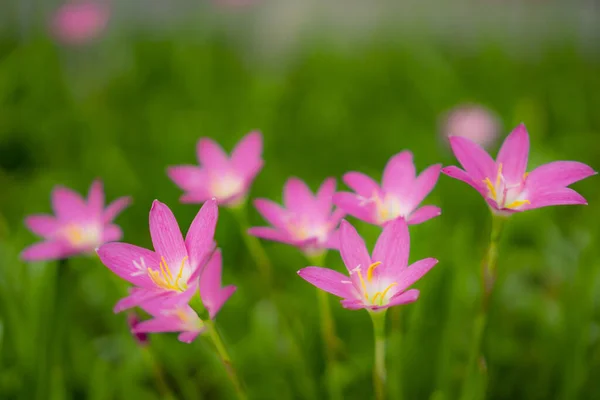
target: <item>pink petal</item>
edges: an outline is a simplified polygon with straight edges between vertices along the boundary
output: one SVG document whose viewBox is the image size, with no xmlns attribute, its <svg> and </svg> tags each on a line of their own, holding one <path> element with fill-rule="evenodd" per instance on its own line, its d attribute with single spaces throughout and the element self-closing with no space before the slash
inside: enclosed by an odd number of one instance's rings
<svg viewBox="0 0 600 400">
<path fill-rule="evenodd" d="M 254 202 L 255 207 L 259 213 L 263 216 L 263 218 L 273 226 L 282 230 L 287 231 L 287 211 L 279 205 L 269 200 L 265 199 L 256 199 Z"/>
<path fill-rule="evenodd" d="M 120 243 L 108 243 L 101 246 L 97 251 L 97 253 L 104 265 L 120 277 L 136 285 L 155 289 L 155 285 L 148 275 L 147 268 L 159 270 L 160 258 L 158 254 L 147 249 L 125 243 Z"/>
<path fill-rule="evenodd" d="M 475 182 L 471 176 L 465 171 L 455 166 L 450 166 L 442 168 L 441 172 L 452 178 L 462 181 L 473 187 L 485 197 L 486 197 L 482 184 L 482 181 Z"/>
<path fill-rule="evenodd" d="M 198 191 L 205 192 L 207 184 L 209 182 L 207 174 L 202 168 L 196 166 L 183 165 L 179 166 L 167 167 L 167 175 L 177 186 L 186 191 L 190 191 L 194 192 Z"/>
<path fill-rule="evenodd" d="M 25 225 L 35 234 L 44 237 L 48 237 L 53 235 L 60 227 L 60 225 L 57 220 L 53 216 L 49 215 L 41 215 L 33 215 L 26 217 L 25 221 Z"/>
<path fill-rule="evenodd" d="M 294 245 L 299 245 L 298 241 L 293 238 L 286 232 L 281 231 L 268 227 L 253 227 L 248 230 L 248 234 L 252 236 L 258 237 L 263 239 Z"/>
<path fill-rule="evenodd" d="M 200 295 L 203 303 L 209 312 L 218 299 L 220 293 L 221 287 L 222 261 L 222 254 L 220 249 L 217 249 L 213 254 L 210 260 L 204 268 L 200 278 Z"/>
<path fill-rule="evenodd" d="M 343 176 L 343 180 L 345 184 L 358 194 L 366 198 L 370 198 L 381 194 L 381 190 L 377 182 L 368 176 L 362 173 L 358 172 L 348 172 Z"/>
<path fill-rule="evenodd" d="M 410 215 L 407 221 L 409 225 L 416 225 L 441 215 L 442 212 L 440 208 L 435 206 L 428 205 L 422 207 L 418 209 Z"/>
<path fill-rule="evenodd" d="M 207 138 L 202 138 L 198 141 L 197 148 L 197 152 L 198 160 L 201 166 L 205 166 L 212 170 L 224 170 L 229 168 L 229 158 L 220 145 L 211 139 Z"/>
<path fill-rule="evenodd" d="M 498 166 L 502 164 L 502 172 L 506 180 L 509 185 L 520 184 L 527 169 L 529 150 L 529 136 L 523 123 L 516 127 L 505 140 L 498 154 L 496 162 Z"/>
<path fill-rule="evenodd" d="M 396 287 L 398 292 L 404 291 L 420 279 L 430 270 L 438 263 L 438 260 L 433 258 L 428 258 L 416 262 L 409 266 L 409 267 L 397 272 L 399 273 L 399 276 L 393 277 L 398 281 L 398 286 Z"/>
<path fill-rule="evenodd" d="M 369 308 L 374 311 L 399 305 L 413 303 L 418 299 L 420 291 L 416 289 L 412 289 L 402 293 L 400 293 L 391 298 L 389 303 L 383 306 L 375 306 Z"/>
<path fill-rule="evenodd" d="M 540 166 L 532 171 L 527 178 L 526 183 L 526 188 L 531 191 L 546 187 L 561 187 L 568 186 L 578 181 L 597 174 L 592 168 L 585 164 L 579 162 L 569 161 L 556 161 Z"/>
<path fill-rule="evenodd" d="M 354 227 L 350 223 L 343 219 L 340 226 L 340 250 L 341 256 L 346 266 L 350 273 L 359 266 L 365 270 L 371 265 L 371 259 L 364 242 Z"/>
<path fill-rule="evenodd" d="M 118 241 L 122 238 L 123 234 L 122 230 L 119 226 L 112 224 L 111 225 L 105 226 L 103 231 L 102 242 L 103 243 L 113 242 Z"/>
<path fill-rule="evenodd" d="M 212 253 L 214 248 L 214 237 L 218 216 L 218 209 L 216 200 L 212 199 L 205 202 L 192 222 L 185 238 L 185 244 L 189 258 L 189 263 L 194 271 L 204 265 Z"/>
<path fill-rule="evenodd" d="M 63 242 L 55 241 L 45 241 L 34 244 L 28 247 L 21 252 L 20 258 L 25 261 L 37 261 L 61 259 L 67 255 L 69 250 Z"/>
<path fill-rule="evenodd" d="M 353 298 L 357 296 L 356 292 L 350 278 L 336 271 L 330 269 L 318 267 L 307 267 L 298 271 L 299 276 L 308 282 L 320 289 L 342 298 Z"/>
<path fill-rule="evenodd" d="M 449 138 L 451 146 L 456 157 L 460 163 L 475 182 L 482 181 L 488 177 L 495 178 L 497 174 L 497 169 L 496 164 L 487 152 L 475 143 L 465 138 L 456 136 L 453 136 Z"/>
<path fill-rule="evenodd" d="M 318 190 L 316 194 L 316 202 L 319 215 L 326 216 L 330 214 L 333 203 L 333 196 L 336 190 L 336 178 L 327 178 L 322 184 Z"/>
<path fill-rule="evenodd" d="M 157 254 L 165 258 L 168 265 L 179 265 L 186 256 L 188 256 L 185 244 L 177 222 L 171 210 L 164 204 L 155 199 L 149 215 L 150 232 L 154 248 Z"/>
<path fill-rule="evenodd" d="M 119 213 L 124 209 L 131 204 L 131 197 L 120 197 L 108 205 L 104 212 L 103 219 L 103 223 L 108 223 L 114 220 Z"/>
<path fill-rule="evenodd" d="M 283 196 L 284 198 L 284 204 L 287 210 L 293 212 L 301 212 L 311 209 L 315 201 L 312 192 L 304 182 L 298 178 L 292 177 L 285 183 Z"/>
<path fill-rule="evenodd" d="M 192 343 L 198 336 L 202 331 L 192 331 L 190 332 L 183 332 L 178 335 L 178 339 L 180 342 L 187 343 Z"/>
<path fill-rule="evenodd" d="M 203 189 L 194 192 L 186 193 L 181 196 L 179 200 L 182 204 L 198 204 L 203 203 L 209 199 L 213 197 L 211 193 Z"/>
<path fill-rule="evenodd" d="M 140 322 L 135 328 L 134 331 L 137 333 L 145 333 L 168 332 L 178 332 L 182 330 L 181 321 L 175 317 L 165 316 L 163 317 L 159 317 L 144 321 Z"/>
<path fill-rule="evenodd" d="M 88 209 L 91 214 L 100 216 L 103 213 L 105 196 L 102 181 L 96 179 L 92 184 L 89 190 L 88 195 Z"/>
<path fill-rule="evenodd" d="M 383 273 L 387 274 L 388 271 L 396 270 L 405 268 L 408 264 L 410 248 L 410 239 L 407 222 L 402 218 L 397 218 L 391 221 L 385 226 L 376 243 L 373 253 L 372 260 L 375 262 L 380 261 L 382 266 L 373 270 L 374 277 L 378 277 Z"/>
<path fill-rule="evenodd" d="M 72 190 L 62 186 L 56 186 L 52 193 L 52 205 L 55 215 L 61 220 L 72 220 L 86 218 L 88 214 L 87 211 L 87 205 L 81 196 Z"/>
<path fill-rule="evenodd" d="M 412 186 L 412 191 L 408 195 L 407 200 L 412 210 L 416 209 L 421 202 L 429 195 L 437 183 L 441 170 L 441 165 L 437 164 L 429 167 L 421 173 Z"/>
<path fill-rule="evenodd" d="M 416 173 L 412 153 L 409 151 L 403 151 L 390 159 L 384 169 L 382 181 L 382 187 L 385 192 L 395 194 L 399 197 L 404 198 L 410 194 L 416 177 Z"/>
<path fill-rule="evenodd" d="M 144 304 L 145 302 L 152 301 L 156 300 L 158 298 L 162 298 L 169 293 L 158 288 L 145 289 L 143 288 L 133 288 L 129 295 L 119 300 L 114 307 L 113 310 L 114 313 L 118 313 L 132 308 Z"/>
<path fill-rule="evenodd" d="M 214 319 L 227 300 L 237 291 L 237 286 L 229 285 L 221 289 L 218 297 L 213 304 L 207 307 L 209 314 L 209 318 Z"/>
<path fill-rule="evenodd" d="M 334 204 L 348 214 L 366 222 L 374 224 L 377 222 L 374 217 L 375 211 L 375 203 L 353 193 L 345 192 L 337 192 L 333 198 Z"/>
<path fill-rule="evenodd" d="M 569 188 L 549 188 L 530 194 L 529 200 L 531 204 L 523 206 L 521 210 L 526 210 L 558 205 L 586 205 L 588 204 L 585 198 L 575 191 Z"/>
<path fill-rule="evenodd" d="M 331 232 L 326 241 L 325 246 L 326 248 L 335 250 L 339 250 L 340 246 L 339 237 L 339 230 L 334 230 L 336 231 Z"/>
<path fill-rule="evenodd" d="M 254 177 L 260 170 L 263 164 L 262 156 L 263 144 L 262 134 L 257 131 L 251 132 L 241 139 L 233 150 L 231 156 L 231 162 L 234 169 L 246 177 Z"/>
<path fill-rule="evenodd" d="M 344 308 L 352 310 L 356 310 L 361 309 L 368 308 L 368 306 L 366 306 L 362 300 L 349 299 L 345 299 L 340 301 L 340 302 Z"/>
</svg>

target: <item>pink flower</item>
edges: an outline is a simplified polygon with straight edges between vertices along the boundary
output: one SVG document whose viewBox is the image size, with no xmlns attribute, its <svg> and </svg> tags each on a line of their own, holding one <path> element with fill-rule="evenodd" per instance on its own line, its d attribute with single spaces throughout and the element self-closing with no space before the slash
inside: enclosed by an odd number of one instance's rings
<svg viewBox="0 0 600 400">
<path fill-rule="evenodd" d="M 138 316 L 135 312 L 132 312 L 127 315 L 127 323 L 130 329 L 132 335 L 139 346 L 146 346 L 149 342 L 147 333 L 137 333 L 136 331 L 137 327 L 141 321 Z"/>
<path fill-rule="evenodd" d="M 197 155 L 200 166 L 185 165 L 169 167 L 167 171 L 168 176 L 180 187 L 185 191 L 180 201 L 184 203 L 201 203 L 211 198 L 216 198 L 220 204 L 234 206 L 244 201 L 254 179 L 263 167 L 262 152 L 262 136 L 260 132 L 251 132 L 238 143 L 229 157 L 217 143 L 207 138 L 201 138 L 197 145 Z"/>
<path fill-rule="evenodd" d="M 592 168 L 582 163 L 570 161 L 559 161 L 546 164 L 535 169 L 530 173 L 526 173 L 529 150 L 529 137 L 525 127 L 522 123 L 505 140 L 495 161 L 483 149 L 473 142 L 462 137 L 451 137 L 450 142 L 455 155 L 465 170 L 453 166 L 447 167 L 442 170 L 446 175 L 462 181 L 472 186 L 485 198 L 491 208 L 502 215 L 553 205 L 587 204 L 586 200 L 573 190 L 566 187 L 570 184 L 596 174 Z"/>
<path fill-rule="evenodd" d="M 342 221 L 340 229 L 340 253 L 350 275 L 349 279 L 344 275 L 334 270 L 311 266 L 298 271 L 299 275 L 308 282 L 321 289 L 342 298 L 341 302 L 344 307 L 350 309 L 359 309 L 364 308 L 374 311 L 397 305 L 411 303 L 418 299 L 420 292 L 416 289 L 407 289 L 428 272 L 438 261 L 432 258 L 424 259 L 408 266 L 410 239 L 407 223 L 402 218 L 398 218 L 385 226 L 377 241 L 372 257 L 368 253 L 364 242 L 352 225 L 346 221 Z"/>
<path fill-rule="evenodd" d="M 96 180 L 91 185 L 88 196 L 87 201 L 77 193 L 67 188 L 60 186 L 54 188 L 52 194 L 52 206 L 55 216 L 43 214 L 28 216 L 25 220 L 26 226 L 34 233 L 44 238 L 44 240 L 25 249 L 21 254 L 21 258 L 26 261 L 50 260 L 64 258 L 79 254 L 88 253 L 104 243 L 118 240 L 123 236 L 120 228 L 112 222 L 121 211 L 130 204 L 131 199 L 127 197 L 121 197 L 104 208 L 105 197 L 101 180 Z"/>
<path fill-rule="evenodd" d="M 344 211 L 338 210 L 332 212 L 332 198 L 336 188 L 336 182 L 334 178 L 325 179 L 315 196 L 304 182 L 296 178 L 290 178 L 285 185 L 283 195 L 285 208 L 266 199 L 256 199 L 254 203 L 258 211 L 273 227 L 254 227 L 249 230 L 249 234 L 262 238 L 281 242 L 296 246 L 308 253 L 317 253 L 327 248 L 338 249 L 338 242 L 336 229 L 339 222 L 344 215 Z"/>
<path fill-rule="evenodd" d="M 443 119 L 442 131 L 444 138 L 452 136 L 459 136 L 470 140 L 485 148 L 494 144 L 497 139 L 500 125 L 498 117 L 489 110 L 483 107 L 475 105 L 463 105 L 450 110 Z"/>
<path fill-rule="evenodd" d="M 400 217 L 405 218 L 409 224 L 419 224 L 442 214 L 440 208 L 433 206 L 424 206 L 419 208 L 420 204 L 432 190 L 437 182 L 440 173 L 441 165 L 430 166 L 417 177 L 412 152 L 404 151 L 390 158 L 384 170 L 381 187 L 367 175 L 357 172 L 346 173 L 343 178 L 344 183 L 357 193 L 341 192 L 336 194 L 333 199 L 335 204 L 351 215 L 364 221 L 381 226 L 390 221 Z"/>
<path fill-rule="evenodd" d="M 149 250 L 126 243 L 109 243 L 100 247 L 97 252 L 102 262 L 117 275 L 135 285 L 128 296 L 118 302 L 113 311 L 118 312 L 141 304 L 151 299 L 169 297 L 179 295 L 195 285 L 202 269 L 214 251 L 215 244 L 213 239 L 218 215 L 218 210 L 215 200 L 209 200 L 202 207 L 191 224 L 184 240 L 174 215 L 166 205 L 155 200 L 150 211 L 149 224 L 154 251 Z"/>
<path fill-rule="evenodd" d="M 72 45 L 81 45 L 99 36 L 106 28 L 110 15 L 110 10 L 108 4 L 103 1 L 83 1 L 64 4 L 56 11 L 51 20 L 51 30 L 53 35 L 62 43 Z"/>
<path fill-rule="evenodd" d="M 203 321 L 189 304 L 193 297 L 198 291 L 198 285 L 195 285 L 179 296 L 166 299 L 156 299 L 141 304 L 142 308 L 155 318 L 142 322 L 137 325 L 134 331 L 138 333 L 159 332 L 181 332 L 178 339 L 183 342 L 190 343 L 206 328 Z M 220 250 L 217 250 L 202 272 L 199 285 L 201 301 L 211 320 L 215 318 L 220 309 L 236 290 L 236 286 L 221 287 L 222 258 Z"/>
</svg>

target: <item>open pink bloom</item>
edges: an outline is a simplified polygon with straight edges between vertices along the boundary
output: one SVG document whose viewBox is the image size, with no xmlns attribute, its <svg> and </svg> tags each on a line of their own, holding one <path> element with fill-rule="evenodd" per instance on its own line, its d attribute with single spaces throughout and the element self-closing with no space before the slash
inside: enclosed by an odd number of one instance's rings
<svg viewBox="0 0 600 400">
<path fill-rule="evenodd" d="M 451 137 L 450 142 L 455 155 L 465 170 L 460 169 L 454 166 L 446 167 L 442 170 L 446 175 L 462 181 L 473 187 L 484 197 L 491 208 L 500 214 L 506 214 L 555 205 L 588 204 L 583 197 L 567 186 L 597 173 L 592 168 L 582 163 L 570 161 L 560 161 L 548 163 L 535 169 L 530 173 L 526 172 L 529 152 L 529 137 L 525 127 L 522 123 L 506 138 L 498 154 L 495 162 L 488 153 L 475 143 L 463 137 Z"/>
<path fill-rule="evenodd" d="M 171 211 L 164 203 L 154 200 L 149 217 L 150 233 L 154 249 L 153 251 L 125 243 L 109 243 L 100 247 L 97 252 L 102 262 L 117 275 L 135 285 L 130 291 L 130 295 L 119 301 L 113 311 L 119 312 L 158 297 L 162 298 L 180 295 L 196 283 L 202 268 L 215 250 L 214 235 L 218 214 L 218 210 L 215 200 L 209 200 L 202 207 L 191 224 L 184 240 L 177 222 Z"/>
<path fill-rule="evenodd" d="M 440 215 L 441 211 L 439 207 L 431 206 L 425 206 L 418 208 L 420 204 L 433 189 L 439 177 L 441 165 L 430 166 L 417 177 L 412 152 L 404 151 L 390 158 L 384 170 L 381 186 L 367 175 L 357 172 L 349 172 L 344 175 L 343 180 L 355 193 L 343 192 L 335 194 L 334 203 L 349 214 L 366 222 L 381 226 L 390 221 L 402 216 L 410 224 L 419 224 Z"/>
<path fill-rule="evenodd" d="M 141 304 L 142 308 L 154 317 L 153 319 L 138 323 L 134 331 L 138 333 L 161 332 L 182 332 L 179 336 L 180 341 L 188 343 L 194 340 L 205 328 L 204 323 L 189 304 L 191 299 L 198 291 L 198 284 L 185 291 L 182 295 L 165 300 L 161 299 L 152 300 Z M 222 258 L 220 250 L 217 250 L 201 273 L 199 286 L 202 303 L 208 312 L 210 320 L 214 319 L 218 312 L 224 304 L 236 290 L 236 286 L 221 287 Z"/>
<path fill-rule="evenodd" d="M 336 229 L 341 219 L 345 213 L 339 209 L 332 212 L 332 199 L 336 189 L 336 182 L 334 178 L 325 179 L 315 196 L 304 182 L 296 178 L 290 178 L 286 183 L 284 189 L 284 208 L 277 204 L 266 199 L 256 199 L 254 203 L 256 208 L 267 221 L 271 223 L 272 227 L 254 227 L 249 230 L 249 234 L 262 238 L 289 244 L 296 246 L 308 253 L 314 253 L 329 248 L 338 249 L 338 237 Z"/>
<path fill-rule="evenodd" d="M 131 199 L 127 197 L 121 197 L 104 208 L 105 197 L 102 182 L 96 179 L 92 184 L 89 190 L 87 201 L 77 193 L 65 187 L 58 186 L 53 189 L 51 199 L 55 216 L 42 214 L 28 216 L 25 220 L 26 226 L 34 233 L 44 238 L 44 241 L 33 245 L 25 249 L 21 254 L 21 258 L 26 261 L 50 260 L 64 258 L 79 254 L 89 253 L 102 244 L 107 242 L 119 240 L 122 236 L 121 228 L 112 222 L 121 211 L 130 204 Z"/>
<path fill-rule="evenodd" d="M 438 261 L 432 258 L 424 259 L 408 266 L 410 243 L 408 226 L 402 217 L 387 223 L 378 239 L 371 258 L 363 240 L 352 225 L 346 221 L 342 221 L 340 229 L 340 253 L 351 277 L 330 269 L 311 266 L 298 271 L 299 275 L 308 282 L 319 288 L 342 298 L 341 302 L 344 307 L 350 309 L 359 309 L 364 308 L 374 311 L 397 305 L 411 303 L 418 299 L 419 291 L 415 289 L 407 289 L 428 272 Z"/>
<path fill-rule="evenodd" d="M 85 1 L 68 3 L 61 6 L 54 14 L 51 21 L 51 30 L 56 39 L 65 44 L 74 45 L 78 45 L 83 44 L 99 36 L 106 28 L 110 15 L 110 10 L 107 3 L 98 1 Z"/>
<path fill-rule="evenodd" d="M 169 167 L 167 171 L 168 176 L 180 187 L 185 191 L 180 201 L 184 203 L 201 203 L 211 198 L 216 198 L 220 204 L 234 206 L 244 201 L 253 181 L 263 166 L 262 153 L 262 133 L 254 131 L 248 134 L 236 145 L 230 157 L 226 154 L 219 144 L 208 138 L 201 138 L 197 145 L 197 155 L 200 166 L 185 165 Z"/>
</svg>

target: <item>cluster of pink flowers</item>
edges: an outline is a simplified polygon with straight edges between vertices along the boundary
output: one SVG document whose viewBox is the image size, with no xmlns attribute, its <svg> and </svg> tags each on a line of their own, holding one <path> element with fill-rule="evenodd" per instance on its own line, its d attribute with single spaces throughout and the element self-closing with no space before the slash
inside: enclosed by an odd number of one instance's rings
<svg viewBox="0 0 600 400">
<path fill-rule="evenodd" d="M 342 180 L 354 192 L 336 192 L 335 178 L 327 178 L 315 194 L 299 178 L 290 178 L 283 188 L 283 206 L 266 199 L 255 199 L 254 206 L 271 226 L 250 228 L 250 235 L 295 246 L 310 257 L 331 249 L 338 250 L 350 276 L 319 266 L 306 267 L 298 272 L 301 277 L 315 286 L 341 298 L 342 306 L 349 309 L 366 309 L 372 312 L 418 300 L 419 291 L 410 287 L 439 262 L 432 257 L 409 264 L 409 225 L 422 223 L 441 214 L 440 207 L 421 204 L 435 186 L 441 172 L 469 184 L 482 195 L 493 212 L 504 216 L 540 207 L 565 204 L 586 204 L 586 199 L 566 186 L 595 174 L 593 169 L 582 163 L 566 161 L 552 162 L 527 172 L 529 138 L 524 126 L 520 124 L 506 139 L 495 162 L 479 145 L 464 137 L 452 136 L 449 140 L 455 155 L 464 169 L 432 165 L 417 176 L 411 151 L 403 151 L 391 158 L 384 169 L 381 184 L 360 172 L 347 172 Z M 115 313 L 139 307 L 153 318 L 143 321 L 130 324 L 135 334 L 155 332 L 179 332 L 180 341 L 190 342 L 205 329 L 206 318 L 213 319 L 235 290 L 235 286 L 221 287 L 222 255 L 214 240 L 218 216 L 218 206 L 239 207 L 246 203 L 250 186 L 262 167 L 262 135 L 252 131 L 238 143 L 229 157 L 216 142 L 206 138 L 199 139 L 197 150 L 199 166 L 176 166 L 167 168 L 168 175 L 184 192 L 181 203 L 203 203 L 184 239 L 173 212 L 164 204 L 155 199 L 150 211 L 149 228 L 154 250 L 118 242 L 123 233 L 112 221 L 129 203 L 129 198 L 120 198 L 105 208 L 102 185 L 98 180 L 92 184 L 87 201 L 69 189 L 58 187 L 52 192 L 52 205 L 56 216 L 36 215 L 26 218 L 27 227 L 45 240 L 24 250 L 21 257 L 27 261 L 57 259 L 96 251 L 102 262 L 113 272 L 133 285 L 128 296 L 116 303 Z M 351 224 L 343 219 L 346 214 L 383 228 L 373 252 L 369 253 L 362 238 Z"/>
</svg>

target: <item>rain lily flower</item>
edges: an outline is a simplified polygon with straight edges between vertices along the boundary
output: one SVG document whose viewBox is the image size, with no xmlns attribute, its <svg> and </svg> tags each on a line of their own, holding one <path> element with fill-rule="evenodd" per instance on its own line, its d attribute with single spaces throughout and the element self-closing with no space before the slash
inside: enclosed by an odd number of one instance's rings
<svg viewBox="0 0 600 400">
<path fill-rule="evenodd" d="M 134 330 L 136 333 L 161 332 L 181 332 L 178 339 L 183 342 L 190 343 L 201 333 L 206 329 L 205 324 L 189 304 L 193 296 L 199 292 L 203 307 L 208 311 L 209 318 L 213 320 L 218 312 L 224 304 L 236 290 L 236 286 L 221 287 L 222 258 L 220 250 L 217 250 L 202 272 L 199 283 L 186 290 L 182 295 L 165 300 L 157 299 L 140 304 L 142 308 L 154 317 L 152 319 L 138 323 Z"/>
<path fill-rule="evenodd" d="M 254 236 L 297 246 L 308 254 L 315 254 L 329 248 L 338 249 L 337 227 L 339 222 L 345 213 L 338 209 L 332 212 L 332 198 L 336 189 L 336 182 L 334 178 L 325 179 L 315 196 L 304 182 L 296 178 L 291 178 L 285 183 L 283 195 L 285 208 L 267 199 L 256 199 L 254 205 L 260 213 L 273 227 L 252 227 L 248 233 Z"/>
<path fill-rule="evenodd" d="M 299 275 L 308 282 L 321 289 L 342 298 L 341 302 L 344 307 L 350 309 L 359 309 L 364 308 L 372 311 L 376 311 L 397 305 L 411 303 L 418 299 L 419 293 L 417 289 L 407 289 L 428 272 L 438 261 L 432 258 L 424 259 L 408 266 L 410 243 L 408 226 L 402 217 L 387 223 L 378 239 L 371 258 L 363 240 L 351 224 L 343 220 L 340 227 L 340 250 L 341 256 L 348 270 L 350 277 L 330 269 L 311 266 L 298 271 Z"/>
<path fill-rule="evenodd" d="M 463 137 L 451 137 L 450 141 L 454 154 L 465 170 L 452 166 L 442 169 L 445 174 L 468 184 L 474 188 L 482 195 L 494 212 L 505 215 L 537 208 L 556 205 L 587 204 L 586 200 L 579 194 L 566 186 L 596 174 L 592 168 L 582 163 L 571 161 L 562 161 L 552 162 L 541 166 L 528 173 L 527 168 L 529 149 L 529 137 L 525 127 L 522 123 L 506 138 L 495 161 L 477 144 Z"/>
<path fill-rule="evenodd" d="M 488 148 L 495 143 L 498 137 L 500 128 L 499 118 L 491 111 L 481 106 L 475 105 L 461 105 L 449 111 L 443 118 L 441 129 L 444 139 L 451 136 L 459 136 L 471 140 L 484 148 Z"/>
<path fill-rule="evenodd" d="M 262 168 L 263 162 L 261 157 L 262 151 L 262 133 L 254 131 L 248 134 L 236 145 L 230 157 L 226 154 L 219 144 L 208 138 L 201 138 L 197 145 L 197 155 L 200 166 L 185 165 L 169 167 L 167 171 L 168 176 L 180 187 L 185 191 L 180 199 L 181 203 L 200 203 L 215 197 L 221 205 L 236 206 L 244 201 L 253 181 Z"/>
<path fill-rule="evenodd" d="M 349 172 L 344 175 L 343 180 L 355 193 L 343 192 L 337 193 L 334 197 L 334 203 L 349 214 L 366 222 L 381 226 L 392 220 L 402 216 L 409 224 L 419 224 L 440 215 L 441 209 L 434 206 L 424 206 L 419 208 L 420 204 L 433 189 L 439 177 L 441 165 L 430 166 L 417 177 L 412 152 L 404 151 L 390 158 L 384 170 L 381 187 L 367 175 L 357 172 Z"/>
<path fill-rule="evenodd" d="M 105 197 L 102 182 L 96 179 L 92 184 L 89 190 L 87 201 L 77 193 L 65 187 L 58 186 L 53 189 L 51 199 L 55 216 L 42 214 L 28 216 L 25 220 L 26 226 L 34 233 L 44 238 L 44 240 L 25 249 L 21 254 L 21 258 L 26 261 L 52 260 L 65 258 L 79 254 L 89 253 L 102 244 L 107 242 L 119 240 L 122 236 L 121 228 L 112 222 L 121 211 L 130 204 L 131 199 L 127 197 L 121 197 L 104 208 Z"/>
<path fill-rule="evenodd" d="M 79 45 L 84 44 L 100 36 L 107 26 L 110 15 L 110 10 L 107 2 L 93 1 L 83 1 L 68 3 L 63 5 L 56 11 L 51 20 L 51 32 L 56 39 L 65 44 L 72 45 Z"/>
<path fill-rule="evenodd" d="M 109 243 L 100 247 L 97 252 L 102 262 L 117 275 L 135 285 L 128 296 L 118 302 L 113 311 L 118 312 L 141 304 L 157 297 L 163 298 L 180 295 L 195 285 L 203 267 L 211 256 L 215 249 L 214 236 L 218 214 L 216 202 L 213 198 L 204 204 L 193 221 L 184 240 L 177 222 L 171 210 L 164 204 L 157 200 L 153 202 L 149 217 L 150 233 L 154 249 L 153 251 L 125 243 Z"/>
</svg>

